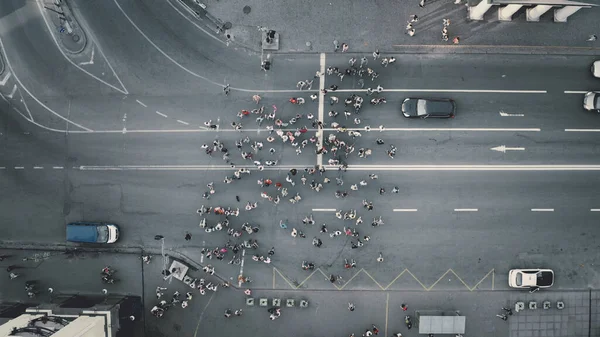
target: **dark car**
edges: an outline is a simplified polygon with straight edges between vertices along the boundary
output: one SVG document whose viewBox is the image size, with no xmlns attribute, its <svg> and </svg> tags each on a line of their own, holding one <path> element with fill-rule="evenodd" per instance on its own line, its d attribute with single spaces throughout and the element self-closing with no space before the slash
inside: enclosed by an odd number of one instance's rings
<svg viewBox="0 0 600 337">
<path fill-rule="evenodd" d="M 406 98 L 403 102 L 401 107 L 403 116 L 407 118 L 453 118 L 455 115 L 456 105 L 454 101 L 450 99 L 435 99 L 413 98 Z"/>
</svg>

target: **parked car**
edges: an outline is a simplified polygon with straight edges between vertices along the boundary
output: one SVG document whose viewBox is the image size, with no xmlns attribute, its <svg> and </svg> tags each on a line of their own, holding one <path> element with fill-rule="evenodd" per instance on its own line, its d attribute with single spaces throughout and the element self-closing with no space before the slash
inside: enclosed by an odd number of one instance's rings
<svg viewBox="0 0 600 337">
<path fill-rule="evenodd" d="M 600 60 L 598 60 L 593 63 L 591 67 L 591 71 L 594 77 L 600 78 Z"/>
<path fill-rule="evenodd" d="M 583 104 L 584 109 L 590 111 L 600 112 L 600 92 L 598 91 L 592 91 L 587 93 L 586 93 L 584 97 Z"/>
<path fill-rule="evenodd" d="M 532 289 L 547 288 L 553 285 L 554 281 L 554 272 L 549 269 L 513 269 L 509 271 L 508 279 L 508 283 L 510 287 L 515 288 L 527 288 Z"/>
<path fill-rule="evenodd" d="M 119 236 L 119 229 L 118 225 L 99 222 L 75 222 L 67 224 L 66 229 L 66 240 L 70 242 L 87 243 L 113 243 L 117 241 Z"/>
<path fill-rule="evenodd" d="M 403 116 L 407 118 L 454 118 L 456 111 L 456 105 L 454 101 L 450 99 L 436 99 L 414 98 L 406 98 L 403 102 L 401 108 Z"/>
</svg>

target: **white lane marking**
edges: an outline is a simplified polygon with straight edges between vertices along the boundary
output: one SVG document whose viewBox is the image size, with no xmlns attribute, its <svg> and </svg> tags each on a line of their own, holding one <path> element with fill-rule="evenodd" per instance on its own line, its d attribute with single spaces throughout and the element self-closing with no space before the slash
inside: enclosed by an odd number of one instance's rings
<svg viewBox="0 0 600 337">
<path fill-rule="evenodd" d="M 393 212 L 416 212 L 419 210 L 417 209 L 393 209 Z"/>
<path fill-rule="evenodd" d="M 185 125 L 189 125 L 189 123 L 181 120 L 177 120 L 177 122 Z"/>
<path fill-rule="evenodd" d="M 243 275 L 244 264 L 245 258 L 245 249 L 243 249 L 242 252 L 240 268 L 239 275 Z M 242 282 L 240 280 L 238 286 L 239 287 L 241 287 Z"/>
<path fill-rule="evenodd" d="M 506 153 L 506 151 L 523 151 L 526 149 L 523 147 L 506 147 L 505 145 L 501 145 L 496 147 L 490 148 L 490 150 Z"/>
<path fill-rule="evenodd" d="M 95 51 L 95 47 L 96 46 L 92 45 L 92 49 L 90 61 L 82 62 L 79 63 L 79 65 L 89 65 L 94 64 Z"/>
<path fill-rule="evenodd" d="M 78 65 L 74 62 L 68 57 L 60 46 L 55 36 L 51 33 L 49 34 L 54 42 L 56 46 L 59 51 L 67 61 L 77 68 L 91 77 L 104 84 L 124 94 L 128 94 L 127 90 L 109 62 L 99 46 L 96 44 L 97 39 L 92 36 L 92 29 L 84 29 L 86 32 L 86 34 L 89 34 L 93 41 L 92 42 L 97 46 L 100 53 L 103 57 L 108 66 L 119 83 L 122 87 L 122 89 L 118 88 L 111 84 L 92 74 Z M 42 13 L 45 9 L 39 0 L 36 1 L 40 15 L 43 19 L 48 30 L 51 31 L 55 28 L 51 28 L 51 27 L 46 17 Z M 3 54 L 6 55 L 6 53 Z"/>
<path fill-rule="evenodd" d="M 60 169 L 64 169 L 64 167 L 60 166 L 53 166 L 53 169 L 59 170 Z"/>
<path fill-rule="evenodd" d="M 34 166 L 33 168 L 38 170 L 43 169 L 44 169 L 44 167 L 38 166 Z"/>
<path fill-rule="evenodd" d="M 356 171 L 367 171 L 371 170 L 382 171 L 600 171 L 600 165 L 350 165 L 347 170 Z M 81 165 L 72 168 L 77 170 L 98 171 L 187 171 L 204 170 L 222 170 L 229 171 L 234 169 L 229 165 L 123 165 L 105 166 Z M 307 167 L 311 165 L 300 164 L 295 165 L 280 165 L 272 167 L 265 167 L 264 170 L 276 170 Z M 235 168 L 242 168 L 255 169 L 256 167 L 252 165 L 240 165 Z M 326 169 L 336 170 L 337 166 L 324 165 Z"/>
<path fill-rule="evenodd" d="M 177 66 L 184 71 L 191 75 L 204 80 L 219 87 L 223 86 L 222 84 L 211 80 L 208 78 L 200 75 L 190 70 L 182 65 L 170 56 L 160 48 L 141 30 L 125 12 L 120 5 L 117 0 L 113 0 L 113 1 L 125 17 L 136 30 L 160 53 Z M 239 90 L 242 91 L 249 91 L 256 92 L 251 90 Z"/>
<path fill-rule="evenodd" d="M 590 209 L 591 212 L 600 212 L 600 209 Z"/>
<path fill-rule="evenodd" d="M 10 99 L 12 99 L 17 90 L 18 89 L 16 83 L 15 85 L 14 83 L 13 88 L 10 94 L 9 94 L 6 96 Z"/>
<path fill-rule="evenodd" d="M 588 92 L 586 91 L 564 91 L 565 94 L 585 94 Z"/>
<path fill-rule="evenodd" d="M 568 132 L 600 132 L 600 129 L 566 129 L 563 131 Z"/>
<path fill-rule="evenodd" d="M 23 168 L 25 167 L 16 166 L 18 167 L 14 167 L 14 169 L 19 170 L 25 169 Z"/>
<path fill-rule="evenodd" d="M 500 116 L 505 117 L 522 117 L 526 116 L 524 114 L 512 113 L 507 113 L 502 110 L 499 111 Z"/>
<path fill-rule="evenodd" d="M 21 97 L 21 101 L 23 104 L 23 105 L 29 116 L 30 121 L 32 121 L 34 120 L 27 103 L 23 96 L 23 95 L 20 89 L 19 90 L 19 94 Z M 69 109 L 68 114 L 70 114 L 71 100 L 69 100 Z M 20 111 L 19 113 L 21 113 Z"/>
<path fill-rule="evenodd" d="M 174 9 L 189 22 L 195 26 L 197 28 L 205 33 L 211 37 L 215 40 L 223 44 L 224 45 L 226 45 L 226 42 L 221 40 L 220 39 L 204 29 L 200 26 L 191 20 L 172 4 L 171 1 L 165 1 Z M 190 13 L 196 17 L 195 13 Z M 187 10 L 187 8 L 189 7 L 185 6 Z"/>
<path fill-rule="evenodd" d="M 67 122 L 84 130 L 89 132 L 93 131 L 64 117 L 48 107 L 29 91 L 22 83 L 16 74 L 10 62 L 8 57 L 5 57 L 6 64 L 8 68 L 14 75 L 15 79 L 21 88 L 41 106 L 59 118 Z M 4 55 L 8 55 L 5 48 L 1 38 L 0 39 L 0 48 Z M 31 122 L 37 125 L 41 125 L 35 122 L 31 120 Z M 50 128 L 44 127 L 49 130 L 55 130 Z M 62 54 L 62 50 L 60 47 L 59 49 Z M 50 34 L 53 38 L 55 37 L 51 34 Z"/>
<path fill-rule="evenodd" d="M 156 111 L 157 114 L 165 118 L 169 117 L 168 116 L 158 111 Z"/>
<path fill-rule="evenodd" d="M 479 210 L 476 208 L 461 208 L 457 209 L 454 209 L 455 212 L 476 212 Z"/>
<path fill-rule="evenodd" d="M 319 208 L 315 208 L 311 210 L 314 212 L 334 212 L 338 210 L 334 209 L 331 209 Z"/>
<path fill-rule="evenodd" d="M 141 100 L 136 99 L 136 102 L 144 107 L 148 108 L 147 107 L 147 105 L 140 101 Z"/>
<path fill-rule="evenodd" d="M 0 79 L 0 86 L 4 86 L 10 78 L 12 75 L 13 74 L 9 71 L 5 73 L 4 79 L 3 77 L 1 81 Z"/>
<path fill-rule="evenodd" d="M 539 132 L 542 130 L 538 128 L 466 128 L 385 128 L 383 132 L 400 131 L 422 132 L 426 131 L 473 132 Z M 201 129 L 151 129 L 129 130 L 127 132 L 138 133 L 186 133 L 209 132 L 216 132 L 216 131 L 200 126 Z M 88 133 L 104 134 L 117 133 L 121 133 L 123 130 L 95 130 Z M 266 129 L 243 129 L 243 131 L 250 132 L 255 132 L 268 131 Z M 240 132 L 234 129 L 220 129 L 217 131 L 225 132 Z M 349 128 L 346 130 L 363 131 L 365 130 L 361 128 Z M 323 131 L 335 131 L 335 129 L 329 128 L 324 128 Z M 283 131 L 296 131 L 296 129 L 280 129 Z M 315 132 L 315 129 L 308 129 L 308 132 Z M 80 131 L 79 131 L 76 133 L 85 133 Z"/>
<path fill-rule="evenodd" d="M 0 170 L 2 170 L 6 169 L 6 167 L 0 167 Z"/>
<path fill-rule="evenodd" d="M 319 71 L 321 75 L 319 77 L 319 90 L 318 113 L 318 120 L 324 123 L 324 99 L 325 95 L 320 90 L 325 88 L 325 78 L 326 54 L 321 52 L 320 57 L 320 67 Z M 320 150 L 323 146 L 323 130 L 318 128 L 317 133 L 317 145 Z M 317 154 L 317 165 L 321 166 L 323 162 L 323 154 Z"/>
<path fill-rule="evenodd" d="M 545 209 L 543 208 L 532 208 L 531 211 L 534 212 L 554 212 L 554 209 L 552 208 Z"/>
<path fill-rule="evenodd" d="M 425 92 L 448 93 L 496 93 L 519 94 L 545 94 L 548 92 L 545 90 L 495 90 L 473 89 L 384 89 L 384 92 Z M 339 89 L 335 92 L 366 92 L 366 89 Z"/>
</svg>

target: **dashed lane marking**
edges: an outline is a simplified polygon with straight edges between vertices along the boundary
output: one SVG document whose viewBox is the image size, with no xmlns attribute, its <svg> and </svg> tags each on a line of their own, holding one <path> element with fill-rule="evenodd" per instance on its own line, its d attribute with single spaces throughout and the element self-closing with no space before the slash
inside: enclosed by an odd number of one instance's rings
<svg viewBox="0 0 600 337">
<path fill-rule="evenodd" d="M 336 209 L 328 209 L 320 208 L 316 208 L 311 210 L 314 212 L 334 212 L 338 210 Z"/>
<path fill-rule="evenodd" d="M 563 131 L 568 132 L 600 132 L 600 129 L 566 129 Z"/>
<path fill-rule="evenodd" d="M 147 105 L 140 101 L 141 100 L 136 99 L 136 102 L 144 107 L 148 108 L 147 107 Z"/>
<path fill-rule="evenodd" d="M 531 211 L 534 212 L 554 212 L 554 209 L 552 208 L 532 208 Z"/>
<path fill-rule="evenodd" d="M 590 209 L 591 212 L 600 212 L 600 209 Z"/>
<path fill-rule="evenodd" d="M 586 91 L 564 91 L 565 94 L 585 94 L 588 92 Z"/>
<path fill-rule="evenodd" d="M 35 170 L 39 170 L 44 169 L 44 167 L 38 166 L 34 166 L 33 169 Z"/>
<path fill-rule="evenodd" d="M 185 125 L 189 125 L 189 123 L 181 120 L 177 120 L 177 122 Z"/>
<path fill-rule="evenodd" d="M 21 166 L 16 166 L 18 167 L 14 167 L 14 169 L 18 170 L 22 170 L 25 168 Z"/>
<path fill-rule="evenodd" d="M 393 209 L 393 212 L 416 212 L 419 210 L 415 208 L 416 209 Z"/>
<path fill-rule="evenodd" d="M 54 166 L 53 169 L 60 170 L 60 169 L 64 169 L 64 167 L 60 166 Z"/>
<path fill-rule="evenodd" d="M 461 208 L 457 209 L 454 209 L 455 212 L 476 212 L 479 210 L 476 208 Z"/>
<path fill-rule="evenodd" d="M 158 111 L 154 111 L 157 112 L 155 113 L 165 118 L 169 117 L 168 116 Z"/>
</svg>

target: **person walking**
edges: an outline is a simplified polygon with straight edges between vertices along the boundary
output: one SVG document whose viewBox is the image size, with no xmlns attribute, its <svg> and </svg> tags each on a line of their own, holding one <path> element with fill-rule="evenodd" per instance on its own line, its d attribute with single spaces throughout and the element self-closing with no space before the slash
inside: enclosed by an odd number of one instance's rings
<svg viewBox="0 0 600 337">
<path fill-rule="evenodd" d="M 261 96 L 260 96 L 256 94 L 254 96 L 253 94 L 253 98 L 252 96 L 254 102 L 257 104 L 259 104 L 260 100 L 261 100 Z"/>
<path fill-rule="evenodd" d="M 349 302 L 348 305 L 348 310 L 352 312 L 353 311 L 355 310 L 355 305 L 353 303 Z"/>
<path fill-rule="evenodd" d="M 185 239 L 186 241 L 190 241 L 192 237 L 191 233 L 187 232 L 185 235 Z"/>
<path fill-rule="evenodd" d="M 228 96 L 230 92 L 230 86 L 231 85 L 227 84 L 223 87 L 223 90 L 226 96 Z"/>
<path fill-rule="evenodd" d="M 378 49 L 377 49 L 373 52 L 372 56 L 373 55 L 374 60 L 376 60 L 380 57 L 380 53 Z"/>
</svg>

